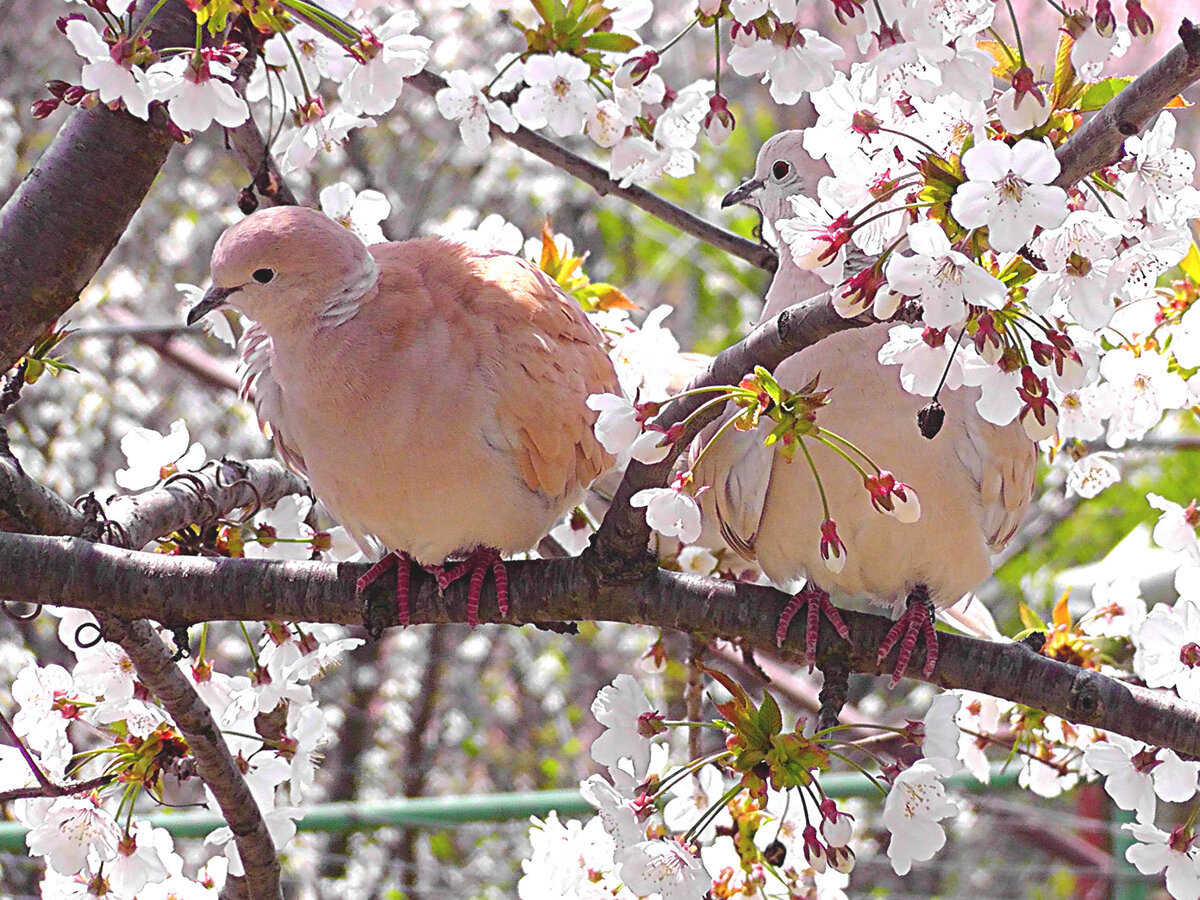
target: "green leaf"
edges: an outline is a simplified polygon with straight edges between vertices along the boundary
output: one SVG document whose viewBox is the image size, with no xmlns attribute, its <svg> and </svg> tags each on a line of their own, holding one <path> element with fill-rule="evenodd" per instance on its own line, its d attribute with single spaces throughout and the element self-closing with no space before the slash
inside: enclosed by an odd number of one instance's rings
<svg viewBox="0 0 1200 900">
<path fill-rule="evenodd" d="M 588 36 L 584 42 L 585 46 L 592 49 L 613 52 L 628 52 L 639 46 L 639 42 L 630 36 L 611 32 L 599 32 Z"/>
<path fill-rule="evenodd" d="M 1113 77 L 1088 85 L 1083 92 L 1077 108 L 1082 111 L 1094 111 L 1100 109 L 1121 92 L 1134 79 L 1131 77 Z"/>
<path fill-rule="evenodd" d="M 758 713 L 759 726 L 766 735 L 776 735 L 782 731 L 782 718 L 780 709 L 770 692 L 764 691 L 763 701 Z"/>
</svg>

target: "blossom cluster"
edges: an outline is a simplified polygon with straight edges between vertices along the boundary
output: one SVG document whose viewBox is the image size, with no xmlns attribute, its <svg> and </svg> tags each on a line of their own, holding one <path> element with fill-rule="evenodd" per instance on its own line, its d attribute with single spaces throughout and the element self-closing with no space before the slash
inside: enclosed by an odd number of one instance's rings
<svg viewBox="0 0 1200 900">
<path fill-rule="evenodd" d="M 56 784 L 87 780 L 103 773 L 111 776 L 83 795 L 37 796 L 38 779 L 16 748 L 2 747 L 4 790 L 30 788 L 30 797 L 11 804 L 15 818 L 30 829 L 26 839 L 31 854 L 46 860 L 43 897 L 104 896 L 118 898 L 216 897 L 227 877 L 244 871 L 229 827 L 215 829 L 206 839 L 215 852 L 200 869 L 189 873 L 168 832 L 143 820 L 150 797 L 158 803 L 183 799 L 164 792 L 185 790 L 203 803 L 203 793 L 188 786 L 187 743 L 167 712 L 140 684 L 134 664 L 119 645 L 98 639 L 101 630 L 89 612 L 60 611 L 59 638 L 77 660 L 72 668 L 30 663 L 20 670 L 11 688 L 17 710 L 11 724 L 43 776 Z M 285 847 L 294 835 L 301 803 L 313 788 L 319 749 L 329 736 L 325 715 L 314 701 L 311 683 L 358 641 L 316 631 L 276 628 L 267 630 L 259 647 L 251 647 L 256 661 L 251 675 L 225 675 L 204 658 L 180 664 L 180 671 L 209 708 L 243 774 L 277 846 Z M 262 714 L 273 713 L 269 730 Z M 218 809 L 210 792 L 206 805 Z"/>
</svg>

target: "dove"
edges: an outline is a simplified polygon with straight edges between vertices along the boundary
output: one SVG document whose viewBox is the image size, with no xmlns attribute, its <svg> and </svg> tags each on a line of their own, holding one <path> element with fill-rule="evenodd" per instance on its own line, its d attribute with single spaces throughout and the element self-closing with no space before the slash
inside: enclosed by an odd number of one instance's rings
<svg viewBox="0 0 1200 900">
<path fill-rule="evenodd" d="M 592 434 L 596 414 L 584 404 L 590 394 L 617 391 L 617 378 L 598 330 L 548 275 L 522 258 L 499 252 L 482 252 L 439 237 L 365 246 L 351 231 L 312 208 L 278 207 L 258 211 L 224 231 L 212 251 L 212 286 L 188 314 L 188 324 L 226 304 L 254 320 L 242 338 L 243 390 L 253 389 L 256 411 L 285 463 L 308 477 L 314 492 L 364 547 L 377 539 L 389 552 L 358 581 L 358 592 L 396 564 L 398 620 L 407 625 L 410 566 L 415 562 L 435 575 L 441 588 L 469 572 L 467 622 L 477 624 L 480 592 L 488 571 L 493 571 L 501 614 L 508 615 L 507 573 L 500 555 L 529 550 L 582 498 L 588 485 L 614 462 Z"/>
<path fill-rule="evenodd" d="M 920 636 L 927 646 L 924 673 L 928 678 L 937 662 L 933 611 L 958 602 L 992 574 L 991 556 L 1014 535 L 1033 495 L 1037 449 L 1018 422 L 999 427 L 984 420 L 975 409 L 980 391 L 971 387 L 943 388 L 938 396 L 945 411 L 944 425 L 931 440 L 922 435 L 917 413 L 930 402 L 901 388 L 898 367 L 878 363 L 879 349 L 886 343 L 891 325 L 883 322 L 836 333 L 783 361 L 773 374 L 785 389 L 798 390 L 816 378 L 829 403 L 816 412 L 816 423 L 855 444 L 895 481 L 875 482 L 876 496 L 894 515 L 880 514 L 862 475 L 826 445 L 806 439 L 806 446 L 819 473 L 837 535 L 822 531 L 826 516 L 814 475 L 801 452 L 791 462 L 763 439 L 776 423 L 764 419 L 755 431 L 726 430 L 701 453 L 702 443 L 716 431 L 711 427 L 690 450 L 705 523 L 715 523 L 721 539 L 780 586 L 808 580 L 779 621 L 778 640 L 783 641 L 791 616 L 807 603 L 806 651 L 810 662 L 815 652 L 818 617 L 823 610 L 844 638 L 850 633 L 827 594 L 858 596 L 901 614 L 879 648 L 879 662 L 899 643 L 898 659 L 890 684 L 894 686 L 904 671 Z M 805 167 L 813 165 L 802 149 L 802 131 L 782 132 L 768 140 L 759 152 L 754 175 L 725 197 L 722 206 L 743 203 L 757 208 L 771 228 L 793 213 L 787 198 L 803 191 Z M 759 321 L 828 288 L 815 273 L 798 268 L 785 245 Z M 715 542 L 714 526 L 700 539 Z"/>
</svg>

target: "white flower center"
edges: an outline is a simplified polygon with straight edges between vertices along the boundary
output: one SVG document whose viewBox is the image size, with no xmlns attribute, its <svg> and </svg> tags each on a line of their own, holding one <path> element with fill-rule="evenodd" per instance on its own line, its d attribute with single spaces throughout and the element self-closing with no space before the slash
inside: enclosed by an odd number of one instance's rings
<svg viewBox="0 0 1200 900">
<path fill-rule="evenodd" d="M 569 95 L 571 88 L 571 83 L 565 78 L 559 75 L 551 84 L 551 91 L 559 100 L 564 99 Z"/>
</svg>

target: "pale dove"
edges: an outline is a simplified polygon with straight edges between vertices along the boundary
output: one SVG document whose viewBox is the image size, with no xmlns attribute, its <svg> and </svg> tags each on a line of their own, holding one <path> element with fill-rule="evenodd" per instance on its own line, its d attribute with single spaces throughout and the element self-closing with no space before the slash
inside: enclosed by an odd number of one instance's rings
<svg viewBox="0 0 1200 900">
<path fill-rule="evenodd" d="M 806 576 L 810 581 L 781 622 L 779 639 L 800 602 L 808 602 L 808 654 L 815 650 L 817 615 L 823 608 L 842 634 L 848 633 L 824 591 L 867 598 L 896 612 L 908 605 L 880 649 L 880 661 L 898 640 L 901 648 L 892 683 L 899 679 L 921 633 L 927 641 L 925 672 L 931 675 L 938 650 L 930 613 L 958 601 L 991 575 L 991 555 L 1012 537 L 1031 500 L 1037 450 L 1018 422 L 1000 428 L 983 420 L 976 410 L 977 388 L 942 389 L 945 424 L 931 441 L 920 434 L 916 413 L 930 401 L 901 389 L 898 367 L 876 362 L 891 325 L 877 324 L 836 333 L 783 362 L 774 372 L 782 386 L 795 391 L 820 374 L 820 389 L 831 389 L 830 404 L 817 412 L 817 423 L 858 445 L 878 464 L 915 489 L 921 512 L 919 520 L 907 524 L 874 509 L 862 476 L 824 445 L 808 441 L 846 552 L 844 569 L 835 573 L 825 565 L 818 546 L 824 514 L 813 476 L 801 453 L 790 463 L 762 441 L 775 422 L 764 421 L 757 431 L 728 430 L 698 459 L 695 482 L 712 487 L 700 495 L 705 521 L 718 523 L 724 541 L 744 556 L 754 559 L 771 580 L 784 586 Z M 769 225 L 794 214 L 787 198 L 803 189 L 801 131 L 776 134 L 760 150 L 754 176 L 726 197 L 724 205 L 741 202 L 758 207 Z M 814 273 L 798 269 L 784 246 L 760 320 L 828 288 Z"/>
<path fill-rule="evenodd" d="M 243 340 L 244 381 L 253 386 L 258 417 L 268 425 L 286 463 L 308 476 L 316 494 L 361 542 L 371 535 L 392 551 L 359 581 L 359 591 L 399 559 L 396 596 L 400 620 L 406 623 L 410 560 L 434 572 L 441 586 L 470 571 L 468 622 L 476 623 L 480 589 L 489 568 L 495 573 L 501 612 L 507 613 L 507 577 L 499 554 L 528 550 L 581 498 L 587 485 L 612 462 L 592 433 L 596 414 L 584 405 L 589 394 L 617 391 L 617 379 L 598 332 L 582 311 L 536 266 L 512 254 L 480 252 L 436 237 L 367 247 L 350 231 L 311 208 L 283 207 L 259 211 L 225 231 L 212 255 L 213 285 L 188 316 L 189 324 L 225 303 L 255 320 Z"/>
</svg>

